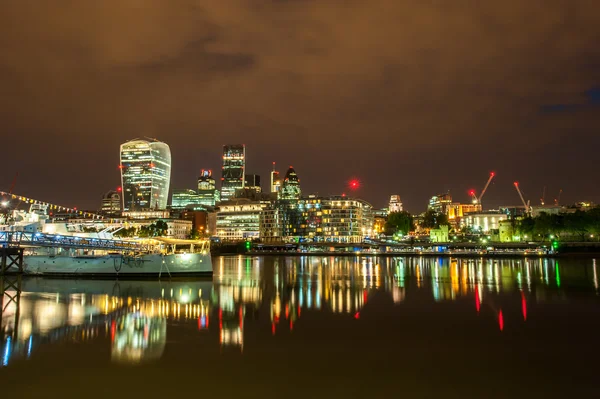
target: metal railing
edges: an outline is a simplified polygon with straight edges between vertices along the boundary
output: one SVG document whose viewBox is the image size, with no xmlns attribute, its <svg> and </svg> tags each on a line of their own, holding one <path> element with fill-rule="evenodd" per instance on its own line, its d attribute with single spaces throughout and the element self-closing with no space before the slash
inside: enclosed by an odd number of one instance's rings
<svg viewBox="0 0 600 399">
<path fill-rule="evenodd" d="M 55 247 L 81 249 L 98 249 L 122 251 L 123 250 L 132 250 L 141 251 L 148 250 L 147 246 L 137 242 L 120 240 L 61 235 L 40 233 L 14 232 L 0 232 L 0 247 Z"/>
</svg>

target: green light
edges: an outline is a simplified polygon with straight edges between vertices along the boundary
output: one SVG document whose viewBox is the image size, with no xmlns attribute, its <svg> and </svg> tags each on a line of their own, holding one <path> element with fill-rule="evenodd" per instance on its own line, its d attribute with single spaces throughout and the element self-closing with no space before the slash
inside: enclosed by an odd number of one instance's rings
<svg viewBox="0 0 600 399">
<path fill-rule="evenodd" d="M 246 241 L 245 244 L 245 246 L 246 250 L 250 250 L 251 248 L 251 243 L 250 241 Z"/>
<path fill-rule="evenodd" d="M 560 280 L 559 265 L 557 260 L 556 262 L 556 279 L 557 287 L 560 287 L 561 282 Z"/>
</svg>

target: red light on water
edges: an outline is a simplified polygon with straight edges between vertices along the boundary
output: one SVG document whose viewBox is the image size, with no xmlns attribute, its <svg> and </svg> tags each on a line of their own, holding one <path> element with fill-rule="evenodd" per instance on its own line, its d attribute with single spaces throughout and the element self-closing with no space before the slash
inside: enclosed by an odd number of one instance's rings
<svg viewBox="0 0 600 399">
<path fill-rule="evenodd" d="M 524 320 L 525 322 L 527 319 L 527 306 L 526 299 L 524 293 L 522 293 L 522 312 Z"/>
<path fill-rule="evenodd" d="M 272 323 L 272 335 L 275 335 L 276 331 L 276 327 L 274 323 Z"/>
<path fill-rule="evenodd" d="M 498 320 L 500 331 L 503 331 L 504 326 L 504 322 L 502 310 L 500 310 L 498 314 Z"/>
<path fill-rule="evenodd" d="M 476 309 L 479 314 L 480 308 L 480 300 L 478 287 L 476 287 L 475 292 L 475 297 Z"/>
<path fill-rule="evenodd" d="M 354 316 L 355 319 L 359 319 L 360 317 L 360 312 L 356 312 Z"/>
</svg>

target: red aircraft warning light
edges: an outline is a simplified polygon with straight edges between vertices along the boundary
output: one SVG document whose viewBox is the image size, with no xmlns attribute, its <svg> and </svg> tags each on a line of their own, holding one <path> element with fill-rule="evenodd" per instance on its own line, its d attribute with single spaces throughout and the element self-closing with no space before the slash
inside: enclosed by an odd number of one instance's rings
<svg viewBox="0 0 600 399">
<path fill-rule="evenodd" d="M 353 179 L 349 181 L 348 185 L 351 190 L 356 190 L 360 188 L 360 181 L 357 179 Z"/>
</svg>

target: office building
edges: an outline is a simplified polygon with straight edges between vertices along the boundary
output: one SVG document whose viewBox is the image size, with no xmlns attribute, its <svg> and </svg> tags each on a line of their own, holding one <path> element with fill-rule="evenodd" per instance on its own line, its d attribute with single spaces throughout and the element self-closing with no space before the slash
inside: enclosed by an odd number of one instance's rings
<svg viewBox="0 0 600 399">
<path fill-rule="evenodd" d="M 452 198 L 450 194 L 446 193 L 447 194 L 441 194 L 433 196 L 430 200 L 428 206 L 428 210 L 438 213 L 443 214 L 447 214 L 449 206 L 452 202 Z"/>
<path fill-rule="evenodd" d="M 281 179 L 280 174 L 279 172 L 275 170 L 275 162 L 273 162 L 273 168 L 271 172 L 270 173 L 270 192 L 273 193 L 277 193 L 280 191 L 282 183 Z"/>
<path fill-rule="evenodd" d="M 200 204 L 202 205 L 214 207 L 216 203 L 220 202 L 220 192 L 216 188 L 216 184 L 214 179 L 212 176 L 212 171 L 203 169 L 198 180 L 198 193 Z"/>
<path fill-rule="evenodd" d="M 222 241 L 235 241 L 251 239 L 258 239 L 260 231 L 260 218 L 262 210 L 268 205 L 265 202 L 255 201 L 245 198 L 240 198 L 220 203 L 216 218 L 216 234 Z"/>
<path fill-rule="evenodd" d="M 198 207 L 202 206 L 201 199 L 197 192 L 192 189 L 174 189 L 173 192 L 171 204 L 171 208 L 174 210 L 179 210 L 184 209 L 190 207 Z"/>
<path fill-rule="evenodd" d="M 246 174 L 245 177 L 245 188 L 247 188 L 256 191 L 257 193 L 261 193 L 260 175 L 252 174 Z"/>
<path fill-rule="evenodd" d="M 282 200 L 295 200 L 300 199 L 301 196 L 300 181 L 297 174 L 292 166 L 290 166 L 287 172 L 283 181 L 281 189 L 279 192 L 278 198 Z"/>
<path fill-rule="evenodd" d="M 234 197 L 236 189 L 244 188 L 245 178 L 245 145 L 225 145 L 223 148 L 223 162 L 221 184 L 221 200 L 224 201 L 228 200 Z"/>
<path fill-rule="evenodd" d="M 133 140 L 120 145 L 120 162 L 123 211 L 160 210 L 167 207 L 171 168 L 171 155 L 169 146 L 163 142 L 140 140 Z"/>
<path fill-rule="evenodd" d="M 121 196 L 119 192 L 120 188 L 119 191 L 110 191 L 104 194 L 102 200 L 100 211 L 101 214 L 108 216 L 119 216 L 121 212 Z"/>
</svg>

